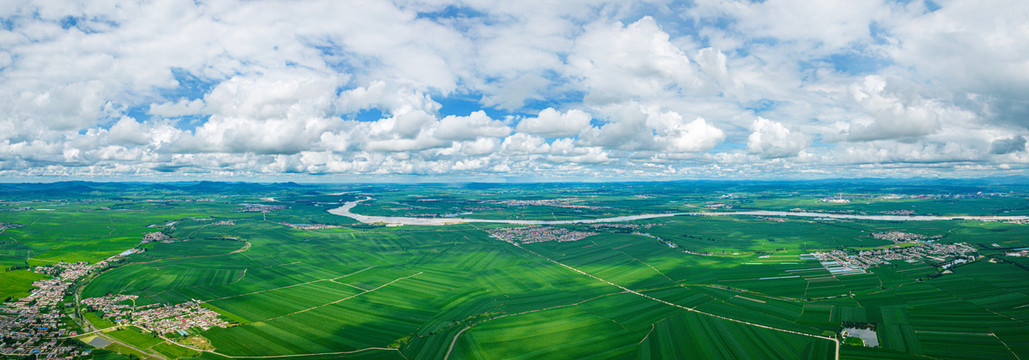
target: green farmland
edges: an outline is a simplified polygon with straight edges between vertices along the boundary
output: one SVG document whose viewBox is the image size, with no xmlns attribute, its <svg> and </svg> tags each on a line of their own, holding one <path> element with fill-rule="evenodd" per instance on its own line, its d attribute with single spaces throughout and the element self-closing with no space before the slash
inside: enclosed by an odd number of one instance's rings
<svg viewBox="0 0 1029 360">
<path fill-rule="evenodd" d="M 746 216 L 678 216 L 605 224 L 563 224 L 554 227 L 587 235 L 573 241 L 506 242 L 490 236 L 492 229 L 521 225 L 470 223 L 435 226 L 364 224 L 326 212 L 350 200 L 372 198 L 353 210 L 363 214 L 430 217 L 472 212 L 461 217 L 489 219 L 585 219 L 647 213 L 690 212 L 701 206 L 724 204 L 734 209 L 817 210 L 830 206 L 816 199 L 836 192 L 837 183 L 785 192 L 766 185 L 645 183 L 560 186 L 244 185 L 189 183 L 163 186 L 135 185 L 119 190 L 99 184 L 90 189 L 37 194 L 10 192 L 4 206 L 31 210 L 0 212 L 0 222 L 26 225 L 3 230 L 0 250 L 8 267 L 85 261 L 92 264 L 134 247 L 144 251 L 122 257 L 71 287 L 83 299 L 132 294 L 122 305 L 149 309 L 193 302 L 218 314 L 226 326 L 186 326 L 182 333 L 157 334 L 136 326 L 112 330 L 108 336 L 163 358 L 226 359 L 240 357 L 439 359 L 518 359 L 755 358 L 770 359 L 1027 358 L 1029 350 L 1029 262 L 1007 255 L 1029 245 L 1029 225 L 1012 222 L 832 220 Z M 977 215 L 985 208 L 1017 213 L 1026 203 L 1024 189 L 1012 188 L 991 199 L 972 199 L 963 207 L 944 197 L 876 200 L 879 193 L 861 193 L 860 200 L 838 207 L 839 213 L 893 211 L 901 208 L 936 214 Z M 859 274 L 835 275 L 808 253 L 926 248 L 933 246 L 976 250 L 959 263 L 941 254 L 919 260 L 890 259 Z M 23 269 L 0 273 L 4 297 L 22 298 L 42 275 Z M 865 347 L 837 335 L 846 325 L 874 328 L 880 347 Z M 890 232 L 924 235 L 923 243 L 896 244 L 877 235 Z M 104 313 L 80 311 L 98 329 L 116 326 Z M 144 233 L 161 232 L 164 240 L 141 243 Z M 270 207 L 245 212 L 253 204 Z M 897 192 L 921 190 L 898 186 Z M 75 305 L 60 311 L 75 313 Z"/>
</svg>

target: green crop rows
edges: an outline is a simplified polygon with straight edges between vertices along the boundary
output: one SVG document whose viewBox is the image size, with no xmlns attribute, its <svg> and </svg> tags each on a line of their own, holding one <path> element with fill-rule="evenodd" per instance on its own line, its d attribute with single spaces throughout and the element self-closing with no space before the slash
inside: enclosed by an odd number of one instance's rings
<svg viewBox="0 0 1029 360">
<path fill-rule="evenodd" d="M 571 230 L 599 233 L 579 241 L 530 243 L 517 246 L 491 238 L 485 230 L 505 225 L 477 223 L 442 226 L 387 226 L 357 223 L 326 211 L 369 194 L 373 199 L 353 210 L 364 214 L 438 216 L 472 211 L 467 217 L 503 219 L 550 219 L 595 218 L 642 213 L 687 212 L 716 201 L 741 209 L 782 210 L 829 208 L 817 198 L 833 192 L 825 189 L 784 193 L 768 187 L 735 185 L 733 198 L 709 183 L 686 189 L 670 184 L 621 185 L 454 188 L 443 186 L 348 186 L 264 187 L 204 192 L 138 186 L 127 190 L 101 189 L 102 201 L 65 194 L 6 198 L 5 207 L 31 206 L 34 210 L 0 212 L 0 222 L 25 224 L 2 232 L 0 251 L 5 268 L 57 262 L 98 261 L 137 246 L 147 251 L 129 256 L 83 285 L 82 298 L 119 294 L 138 295 L 137 305 L 198 300 L 232 324 L 199 332 L 213 351 L 193 351 L 132 329 L 115 330 L 109 336 L 176 358 L 222 359 L 233 356 L 306 355 L 304 359 L 351 357 L 386 358 L 580 359 L 585 358 L 752 358 L 831 359 L 838 349 L 832 339 L 845 323 L 874 323 L 880 348 L 840 345 L 841 359 L 891 359 L 922 355 L 935 358 L 1026 358 L 1029 354 L 1029 269 L 1025 261 L 1003 256 L 1006 250 L 1029 246 L 1029 225 L 970 221 L 900 222 L 790 218 L 778 222 L 753 216 L 681 216 L 627 222 L 639 228 L 560 225 Z M 933 236 L 941 243 L 967 242 L 978 248 L 982 258 L 944 273 L 934 262 L 891 261 L 864 274 L 835 276 L 800 254 L 835 249 L 888 247 L 892 242 L 871 237 L 872 232 L 901 231 Z M 1023 213 L 1024 196 L 961 201 L 879 200 L 870 195 L 834 210 L 872 212 L 914 208 L 921 214 Z M 26 295 L 30 282 L 45 277 L 22 269 L 0 273 L 0 295 L 18 297 Z M 506 204 L 506 200 L 568 200 L 597 209 Z M 239 212 L 245 202 L 285 205 L 267 213 Z M 144 232 L 168 233 L 172 241 L 138 245 Z M 323 229 L 297 229 L 287 224 L 333 225 Z M 86 315 L 94 324 L 111 324 L 90 313 Z"/>
</svg>

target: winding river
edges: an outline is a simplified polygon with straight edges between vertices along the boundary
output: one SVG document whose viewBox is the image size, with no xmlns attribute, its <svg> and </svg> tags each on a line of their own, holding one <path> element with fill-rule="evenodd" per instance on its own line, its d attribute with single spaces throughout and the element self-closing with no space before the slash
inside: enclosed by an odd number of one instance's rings
<svg viewBox="0 0 1029 360">
<path fill-rule="evenodd" d="M 424 225 L 437 226 L 462 223 L 498 223 L 532 225 L 559 225 L 563 224 L 623 222 L 628 221 L 678 216 L 780 216 L 859 220 L 900 221 L 933 221 L 956 220 L 999 221 L 1029 220 L 1029 216 L 911 216 L 889 215 L 864 215 L 834 214 L 811 212 L 765 211 L 707 212 L 689 212 L 635 215 L 593 219 L 561 220 L 525 220 L 491 219 L 445 218 L 400 217 L 390 216 L 373 216 L 357 214 L 351 211 L 357 204 L 364 200 L 346 202 L 343 206 L 327 211 L 332 214 L 352 218 L 363 223 L 380 223 L 396 225 Z"/>
</svg>

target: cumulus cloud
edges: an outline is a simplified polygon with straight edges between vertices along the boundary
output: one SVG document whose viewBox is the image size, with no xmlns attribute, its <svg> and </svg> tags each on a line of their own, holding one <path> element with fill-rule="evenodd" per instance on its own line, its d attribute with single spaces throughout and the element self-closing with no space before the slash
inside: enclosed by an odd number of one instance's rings
<svg viewBox="0 0 1029 360">
<path fill-rule="evenodd" d="M 479 156 L 491 154 L 495 152 L 500 148 L 501 140 L 497 138 L 480 137 L 476 139 L 468 141 L 455 142 L 448 148 L 439 149 L 437 153 L 446 156 Z"/>
<path fill-rule="evenodd" d="M 147 135 L 146 131 L 142 125 L 134 119 L 130 117 L 123 117 L 114 125 L 109 130 L 110 134 L 109 137 L 113 143 L 126 143 L 130 144 L 141 145 L 149 143 L 151 139 Z"/>
<path fill-rule="evenodd" d="M 440 120 L 438 127 L 435 132 L 435 136 L 441 139 L 448 140 L 470 140 L 479 137 L 499 137 L 509 135 L 512 129 L 500 121 L 491 119 L 485 112 L 480 110 L 472 113 L 468 116 L 448 116 Z"/>
<path fill-rule="evenodd" d="M 609 162 L 613 160 L 609 157 L 608 152 L 599 147 L 571 147 L 558 145 L 554 148 L 562 148 L 558 151 L 554 151 L 547 158 L 548 161 L 559 163 L 594 164 Z"/>
<path fill-rule="evenodd" d="M 384 151 L 391 152 L 424 150 L 444 146 L 448 143 L 432 136 L 429 131 L 430 127 L 439 122 L 433 115 L 420 111 L 415 111 L 410 113 L 395 116 L 370 123 L 356 124 L 351 131 L 351 137 L 355 142 L 363 144 L 364 149 L 372 151 Z"/>
<path fill-rule="evenodd" d="M 329 114 L 337 88 L 345 81 L 341 77 L 301 71 L 279 72 L 257 76 L 236 76 L 222 82 L 203 97 L 207 113 L 230 117 L 243 117 L 257 120 L 324 116 Z"/>
<path fill-rule="evenodd" d="M 511 154 L 524 154 L 545 153 L 550 150 L 550 145 L 541 137 L 523 133 L 516 133 L 504 139 L 501 148 L 504 153 Z"/>
<path fill-rule="evenodd" d="M 1015 136 L 1010 138 L 1004 138 L 995 140 L 991 143 L 990 152 L 992 154 L 1007 154 L 1017 152 L 1022 152 L 1026 150 L 1026 145 L 1027 139 L 1023 136 Z"/>
<path fill-rule="evenodd" d="M 1026 5 L 1018 0 L 997 1 L 987 6 L 972 0 L 949 1 L 932 12 L 916 8 L 906 16 L 893 17 L 890 22 L 890 43 L 884 49 L 895 62 L 915 70 L 918 75 L 927 79 L 934 86 L 945 89 L 956 98 L 973 98 L 960 103 L 966 107 L 977 111 L 993 121 L 1025 128 L 1029 107 L 1024 100 L 1024 94 L 1029 92 L 1029 67 L 1025 60 L 1029 55 L 1029 13 L 1025 12 Z"/>
<path fill-rule="evenodd" d="M 726 1 L 706 1 L 700 1 L 700 11 L 712 15 L 730 16 L 738 21 L 738 30 L 750 38 L 769 38 L 781 41 L 802 42 L 810 49 L 822 51 L 840 48 L 852 43 L 870 39 L 871 34 L 869 24 L 888 16 L 890 8 L 878 0 L 855 3 L 844 0 L 823 0 L 819 1 L 801 0 L 789 0 L 754 2 Z"/>
<path fill-rule="evenodd" d="M 429 95 L 419 91 L 403 88 L 391 88 L 383 81 L 374 81 L 367 86 L 358 87 L 342 92 L 337 101 L 337 106 L 339 111 L 347 113 L 355 113 L 363 110 L 378 109 L 386 114 L 399 115 L 418 110 L 431 113 L 439 110 L 441 105 L 432 99 Z"/>
<path fill-rule="evenodd" d="M 186 1 L 128 3 L 24 1 L 0 8 L 0 176 L 189 176 L 414 174 L 446 177 L 451 172 L 488 176 L 494 172 L 538 176 L 765 176 L 785 168 L 811 174 L 869 174 L 873 176 L 967 172 L 1018 174 L 1029 165 L 1026 143 L 1029 83 L 1029 12 L 1020 0 L 1003 0 L 988 7 L 971 0 L 936 2 L 771 0 L 759 2 L 707 0 L 659 4 L 617 1 L 532 3 L 483 1 L 303 2 L 272 1 L 199 3 Z M 468 9 L 474 16 L 450 13 L 453 8 Z"/>
<path fill-rule="evenodd" d="M 661 29 L 653 18 L 648 16 L 626 26 L 621 23 L 609 23 L 602 21 L 587 26 L 586 32 L 576 40 L 576 44 L 569 58 L 569 63 L 581 78 L 588 93 L 586 99 L 587 103 L 602 104 L 663 95 L 669 92 L 675 93 L 683 89 L 698 86 L 694 68 L 686 54 L 669 40 L 669 35 Z"/>
<path fill-rule="evenodd" d="M 909 163 L 942 164 L 957 162 L 970 162 L 982 160 L 983 153 L 960 143 L 950 142 L 933 142 L 904 143 L 896 142 L 861 143 L 844 145 L 837 155 L 840 161 L 858 164 L 900 164 Z"/>
<path fill-rule="evenodd" d="M 673 112 L 648 115 L 648 122 L 656 131 L 655 141 L 664 145 L 664 151 L 672 153 L 703 152 L 713 148 L 725 139 L 725 135 L 723 131 L 712 125 L 702 118 L 698 118 L 686 123 L 680 114 Z"/>
<path fill-rule="evenodd" d="M 748 136 L 747 145 L 748 152 L 759 155 L 764 158 L 780 158 L 797 156 L 802 151 L 810 144 L 810 140 L 804 135 L 798 132 L 794 132 L 784 126 L 782 123 L 769 120 L 760 117 L 755 120 L 751 126 L 752 133 Z"/>
<path fill-rule="evenodd" d="M 570 110 L 562 113 L 552 108 L 548 108 L 539 112 L 537 117 L 521 119 L 517 127 L 517 131 L 531 133 L 549 137 L 564 137 L 571 136 L 588 127 L 592 118 L 588 113 L 580 110 Z"/>
<path fill-rule="evenodd" d="M 306 149 L 314 139 L 318 139 L 329 123 L 325 119 L 311 118 L 302 120 L 274 119 L 261 120 L 238 117 L 223 117 L 219 115 L 211 117 L 203 126 L 196 129 L 192 135 L 187 134 L 170 149 L 177 152 L 211 152 L 244 153 L 250 152 L 262 154 L 295 153 Z"/>
<path fill-rule="evenodd" d="M 902 95 L 894 94 L 886 90 L 887 82 L 884 78 L 877 76 L 868 76 L 860 84 L 856 84 L 850 87 L 850 93 L 853 99 L 862 111 L 864 116 L 860 118 L 851 125 L 849 131 L 849 139 L 859 141 L 918 137 L 928 135 L 939 130 L 940 106 L 930 101 L 924 101 L 914 94 Z"/>
<path fill-rule="evenodd" d="M 610 113 L 611 121 L 598 127 L 591 128 L 584 132 L 582 138 L 586 144 L 630 151 L 654 151 L 676 153 L 709 151 L 726 138 L 723 131 L 701 118 L 697 118 L 687 122 L 679 113 L 672 111 L 660 111 L 655 108 L 645 108 L 638 104 L 629 104 L 615 108 Z"/>
<path fill-rule="evenodd" d="M 149 114 L 161 117 L 178 117 L 190 115 L 198 115 L 204 113 L 204 102 L 200 99 L 194 99 L 190 100 L 184 99 L 180 99 L 175 102 L 155 103 L 150 105 L 149 110 Z"/>
</svg>

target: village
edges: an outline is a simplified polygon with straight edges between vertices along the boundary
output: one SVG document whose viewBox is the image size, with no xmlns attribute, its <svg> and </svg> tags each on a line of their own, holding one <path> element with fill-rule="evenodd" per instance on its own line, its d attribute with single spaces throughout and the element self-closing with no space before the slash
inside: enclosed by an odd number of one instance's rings
<svg viewBox="0 0 1029 360">
<path fill-rule="evenodd" d="M 940 235 L 929 237 L 921 234 L 909 233 L 894 231 L 887 232 L 877 232 L 872 234 L 873 238 L 880 240 L 886 240 L 898 243 L 910 241 L 930 239 L 935 240 L 942 238 Z"/>
<path fill-rule="evenodd" d="M 928 259 L 935 261 L 941 268 L 948 269 L 957 264 L 975 260 L 978 254 L 977 250 L 965 243 L 945 244 L 920 241 L 913 246 L 893 247 L 855 251 L 834 250 L 826 252 L 816 252 L 809 255 L 820 261 L 824 267 L 834 275 L 843 275 L 864 273 L 871 267 L 887 264 L 891 261 L 919 262 Z"/>
<path fill-rule="evenodd" d="M 287 206 L 283 205 L 275 205 L 253 204 L 238 204 L 244 207 L 237 212 L 245 213 L 248 212 L 253 212 L 266 213 L 287 208 Z"/>
<path fill-rule="evenodd" d="M 19 228 L 25 226 L 21 224 L 9 223 L 0 222 L 0 232 L 7 229 L 12 228 Z"/>
<path fill-rule="evenodd" d="M 595 206 L 570 204 L 569 202 L 578 200 L 576 199 L 547 199 L 543 200 L 506 200 L 497 202 L 497 203 L 511 206 L 545 206 L 563 208 L 587 210 L 608 209 L 612 207 L 604 206 Z"/>
<path fill-rule="evenodd" d="M 74 307 L 74 303 L 66 300 L 68 290 L 76 281 L 98 270 L 105 268 L 111 263 L 120 261 L 122 257 L 141 250 L 131 249 L 94 264 L 82 262 L 74 263 L 60 263 L 32 268 L 35 272 L 53 276 L 53 278 L 36 281 L 32 285 L 36 288 L 25 298 L 5 303 L 0 310 L 4 315 L 0 315 L 0 353 L 4 356 L 35 356 L 41 358 L 67 358 L 88 354 L 88 350 L 81 350 L 76 341 L 67 337 L 78 335 L 77 331 L 70 330 L 62 312 L 63 308 Z"/>
<path fill-rule="evenodd" d="M 597 229 L 628 229 L 632 230 L 643 229 L 649 229 L 656 224 L 648 223 L 643 224 L 623 223 L 599 223 L 595 224 L 591 224 L 590 227 Z"/>
<path fill-rule="evenodd" d="M 129 325 L 135 326 L 146 332 L 152 332 L 158 334 L 164 334 L 176 332 L 182 334 L 193 328 L 207 330 L 213 327 L 227 327 L 228 323 L 218 317 L 217 313 L 201 306 L 199 301 L 191 301 L 175 305 L 153 304 L 138 306 L 128 305 L 129 301 L 133 303 L 138 296 L 132 295 L 108 295 L 103 297 L 85 299 L 80 302 L 91 311 L 96 311 L 116 325 L 124 326 Z"/>
<path fill-rule="evenodd" d="M 280 222 L 281 225 L 283 225 L 302 230 L 323 229 L 331 229 L 342 228 L 338 225 L 316 224 L 294 224 L 286 222 Z"/>
<path fill-rule="evenodd" d="M 32 283 L 35 288 L 28 297 L 4 303 L 0 309 L 0 356 L 5 357 L 33 356 L 38 358 L 59 359 L 70 359 L 88 356 L 91 350 L 85 348 L 73 337 L 80 335 L 69 317 L 76 305 L 69 293 L 77 281 L 103 269 L 129 255 L 144 251 L 134 248 L 93 264 L 84 262 L 66 263 L 32 267 L 35 272 L 53 277 Z M 215 327 L 227 327 L 228 323 L 220 318 L 217 313 L 203 307 L 197 300 L 174 305 L 154 304 L 134 306 L 136 295 L 119 295 L 85 299 L 80 302 L 87 310 L 94 311 L 118 326 L 134 326 L 144 331 L 160 334 L 177 333 L 181 335 L 194 328 L 205 330 Z M 146 233 L 144 241 L 161 241 L 157 233 Z"/>
<path fill-rule="evenodd" d="M 80 335 L 74 322 L 76 304 L 70 293 L 78 281 L 121 261 L 123 257 L 145 250 L 133 248 L 93 264 L 85 262 L 70 263 L 62 262 L 51 265 L 33 267 L 31 271 L 51 277 L 33 282 L 33 289 L 27 297 L 16 300 L 9 299 L 0 308 L 0 358 L 28 356 L 51 359 L 71 359 L 88 356 L 91 351 L 73 337 Z M 194 301 L 174 305 L 154 304 L 134 306 L 136 295 L 109 295 L 104 297 L 85 299 L 80 302 L 86 309 L 97 312 L 118 326 L 134 326 L 146 332 L 165 334 L 175 332 L 183 336 L 191 328 L 206 330 L 212 327 L 227 327 L 228 323 L 218 317 L 217 313 L 201 306 L 200 302 Z M 168 242 L 170 238 L 161 232 L 144 233 L 140 244 L 151 242 Z"/>
<path fill-rule="evenodd" d="M 170 243 L 171 241 L 169 236 L 161 232 L 150 232 L 144 234 L 141 244 L 147 244 L 145 243 L 155 242 Z"/>
<path fill-rule="evenodd" d="M 552 241 L 564 242 L 580 240 L 599 233 L 589 232 L 572 231 L 563 228 L 539 226 L 528 226 L 524 227 L 500 228 L 488 230 L 491 236 L 500 240 L 515 244 L 522 244 Z"/>
</svg>

